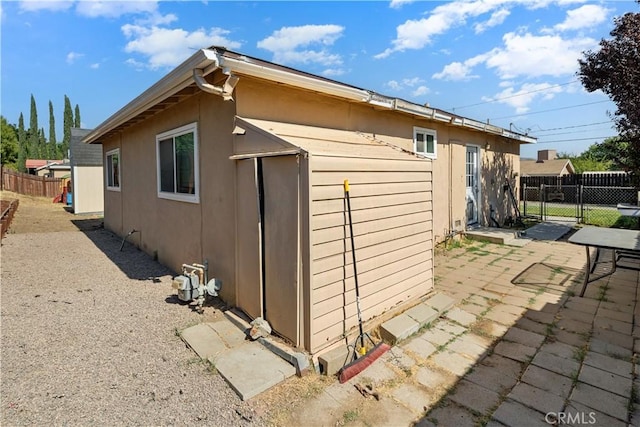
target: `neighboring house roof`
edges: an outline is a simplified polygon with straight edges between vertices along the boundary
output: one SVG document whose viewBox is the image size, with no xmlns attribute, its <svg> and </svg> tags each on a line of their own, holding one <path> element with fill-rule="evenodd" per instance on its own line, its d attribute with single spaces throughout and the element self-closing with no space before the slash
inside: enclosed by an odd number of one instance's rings
<svg viewBox="0 0 640 427">
<path fill-rule="evenodd" d="M 82 142 L 82 139 L 92 131 L 89 129 L 71 128 L 70 151 L 70 160 L 71 166 L 102 166 L 103 162 L 102 157 L 102 147 L 99 145 L 93 145 Z"/>
<path fill-rule="evenodd" d="M 89 133 L 82 141 L 89 143 L 97 143 L 101 138 L 114 134 L 127 125 L 137 123 L 193 94 L 193 87 L 197 86 L 204 91 L 222 96 L 225 99 L 233 99 L 233 90 L 238 81 L 243 75 L 264 79 L 313 91 L 359 103 L 367 104 L 383 110 L 392 110 L 400 112 L 494 135 L 499 135 L 516 143 L 536 143 L 536 138 L 514 132 L 497 126 L 463 117 L 434 108 L 383 95 L 325 78 L 217 47 L 213 47 L 206 49 L 201 49 L 152 86 Z M 215 86 L 206 81 L 204 77 L 220 69 L 229 78 L 220 86 Z"/>
<path fill-rule="evenodd" d="M 25 167 L 28 169 L 33 169 L 40 168 L 40 167 L 48 165 L 50 163 L 54 163 L 63 162 L 61 161 L 55 161 L 43 159 L 27 159 L 25 162 Z"/>
<path fill-rule="evenodd" d="M 570 160 L 568 159 L 557 159 L 541 161 L 520 159 L 520 172 L 521 176 L 560 176 L 568 174 L 573 174 L 575 170 Z"/>
<path fill-rule="evenodd" d="M 45 169 L 54 170 L 70 170 L 71 166 L 68 162 L 64 163 L 61 161 L 57 162 L 53 162 L 36 168 L 37 171 Z"/>
</svg>

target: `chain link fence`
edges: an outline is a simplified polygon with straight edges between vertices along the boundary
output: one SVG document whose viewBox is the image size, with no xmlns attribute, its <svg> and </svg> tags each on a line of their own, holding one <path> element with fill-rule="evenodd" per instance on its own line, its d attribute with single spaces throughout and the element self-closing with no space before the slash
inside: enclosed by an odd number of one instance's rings
<svg viewBox="0 0 640 427">
<path fill-rule="evenodd" d="M 537 219 L 543 221 L 572 219 L 581 223 L 608 227 L 615 226 L 621 226 L 632 220 L 627 217 L 621 216 L 617 208 L 619 203 L 634 205 L 638 205 L 639 192 L 635 187 L 570 185 L 549 185 L 529 186 L 525 184 L 522 187 L 521 208 L 522 214 L 526 217 Z"/>
</svg>

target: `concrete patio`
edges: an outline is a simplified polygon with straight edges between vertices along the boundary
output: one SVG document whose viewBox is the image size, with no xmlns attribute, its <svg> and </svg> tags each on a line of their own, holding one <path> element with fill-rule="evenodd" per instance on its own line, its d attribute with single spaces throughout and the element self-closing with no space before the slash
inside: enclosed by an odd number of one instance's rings
<svg viewBox="0 0 640 427">
<path fill-rule="evenodd" d="M 612 275 L 590 284 L 583 298 L 578 297 L 586 256 L 583 248 L 563 241 L 544 241 L 532 240 L 524 248 L 477 242 L 436 255 L 435 293 L 440 303 L 450 301 L 449 308 L 410 336 L 402 340 L 364 372 L 342 385 L 336 382 L 300 405 L 289 416 L 288 425 L 350 425 L 491 426 L 578 425 L 582 424 L 612 426 L 640 425 L 640 405 L 636 403 L 640 369 L 635 354 L 640 347 L 640 308 L 637 304 L 639 272 L 619 269 Z M 361 395 L 354 387 L 356 383 L 371 385 L 382 396 L 379 400 Z"/>
</svg>

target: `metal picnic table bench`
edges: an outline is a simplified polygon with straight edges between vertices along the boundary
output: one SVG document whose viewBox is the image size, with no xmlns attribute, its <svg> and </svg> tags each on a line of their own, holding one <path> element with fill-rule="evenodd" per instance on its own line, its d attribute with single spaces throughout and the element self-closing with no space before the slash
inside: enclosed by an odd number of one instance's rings
<svg viewBox="0 0 640 427">
<path fill-rule="evenodd" d="M 590 226 L 581 228 L 567 240 L 572 243 L 585 246 L 587 258 L 586 270 L 580 297 L 584 295 L 587 285 L 592 282 L 615 273 L 617 267 L 622 268 L 636 270 L 640 270 L 640 267 L 631 265 L 619 265 L 617 262 L 624 258 L 640 260 L 640 231 L 621 229 L 602 228 Z M 611 270 L 594 277 L 591 276 L 598 262 L 600 249 L 607 249 L 611 250 L 612 256 L 612 265 Z M 592 264 L 591 260 L 590 247 L 596 248 L 595 260 Z"/>
</svg>

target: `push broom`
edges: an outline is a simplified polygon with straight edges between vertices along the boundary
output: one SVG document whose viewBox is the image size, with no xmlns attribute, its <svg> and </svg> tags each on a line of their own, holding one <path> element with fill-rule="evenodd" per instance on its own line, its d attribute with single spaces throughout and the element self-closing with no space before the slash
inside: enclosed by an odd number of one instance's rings
<svg viewBox="0 0 640 427">
<path fill-rule="evenodd" d="M 360 304 L 359 288 L 356 264 L 356 259 L 354 238 L 349 191 L 349 181 L 344 179 L 344 190 L 347 206 L 352 254 L 355 288 L 357 314 L 358 318 L 359 334 L 356 338 L 354 344 L 349 346 L 353 348 L 353 357 L 352 361 L 341 368 L 338 375 L 340 383 L 344 383 L 360 373 L 391 348 L 389 345 L 383 342 L 375 344 L 369 334 L 363 332 L 362 318 Z M 367 343 L 364 342 L 366 337 Z"/>
</svg>

